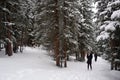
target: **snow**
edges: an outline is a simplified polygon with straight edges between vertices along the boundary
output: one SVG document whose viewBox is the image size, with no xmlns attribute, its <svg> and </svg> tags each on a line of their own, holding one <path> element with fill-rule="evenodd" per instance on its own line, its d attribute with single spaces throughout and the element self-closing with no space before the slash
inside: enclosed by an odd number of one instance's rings
<svg viewBox="0 0 120 80">
<path fill-rule="evenodd" d="M 120 62 L 120 60 L 119 59 L 115 59 L 115 62 Z"/>
<path fill-rule="evenodd" d="M 116 1 L 108 4 L 107 7 L 110 7 L 115 5 L 119 5 L 120 4 L 120 0 L 116 0 Z"/>
<path fill-rule="evenodd" d="M 10 10 L 6 9 L 8 8 L 3 8 L 2 7 L 3 11 L 10 13 L 11 13 Z"/>
<path fill-rule="evenodd" d="M 95 14 L 96 13 L 98 12 L 97 6 L 97 3 L 98 2 L 92 4 L 93 7 L 92 10 Z"/>
<path fill-rule="evenodd" d="M 5 38 L 5 41 L 10 42 L 12 45 L 12 41 L 8 38 Z"/>
<path fill-rule="evenodd" d="M 17 5 L 19 4 L 17 2 L 9 1 L 9 2 L 12 6 Z"/>
<path fill-rule="evenodd" d="M 76 40 L 72 39 L 70 39 L 70 42 L 77 45 L 78 43 Z"/>
<path fill-rule="evenodd" d="M 101 17 L 101 15 L 105 15 L 107 12 L 108 11 L 104 11 L 99 14 Z"/>
<path fill-rule="evenodd" d="M 100 30 L 103 30 L 104 29 L 106 25 L 104 23 L 101 27 L 100 25 Z"/>
<path fill-rule="evenodd" d="M 81 62 L 73 60 L 75 59 L 70 59 L 72 60 L 68 62 L 68 67 L 66 68 L 60 68 L 55 66 L 55 60 L 54 62 L 50 56 L 48 56 L 48 52 L 44 50 L 41 49 L 43 48 L 33 48 L 28 47 L 24 48 L 24 53 L 19 53 L 12 55 L 14 56 L 9 57 L 4 55 L 4 51 L 2 50 L 0 53 L 0 80 L 120 80 L 120 75 L 119 77 L 120 72 L 118 71 L 110 70 L 110 64 L 106 61 L 99 57 L 97 62 L 94 61 L 94 58 L 93 61 L 93 70 L 87 70 L 86 63 L 87 62 Z"/>
<path fill-rule="evenodd" d="M 116 22 L 112 21 L 105 27 L 105 31 L 114 31 L 115 30 L 115 26 Z"/>
<path fill-rule="evenodd" d="M 107 31 L 102 31 L 98 37 L 96 39 L 97 42 L 101 40 L 104 40 L 109 38 L 109 33 L 105 32 Z"/>
<path fill-rule="evenodd" d="M 15 23 L 8 22 L 4 22 L 4 24 L 10 26 L 15 25 Z"/>
<path fill-rule="evenodd" d="M 119 19 L 120 17 L 120 10 L 116 10 L 116 12 L 115 10 L 111 16 L 112 21 L 114 19 Z"/>
</svg>

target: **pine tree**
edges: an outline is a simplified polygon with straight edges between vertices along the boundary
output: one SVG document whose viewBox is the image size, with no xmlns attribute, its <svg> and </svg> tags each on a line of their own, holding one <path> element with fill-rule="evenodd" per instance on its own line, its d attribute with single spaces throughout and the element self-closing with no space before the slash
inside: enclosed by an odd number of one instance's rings
<svg viewBox="0 0 120 80">
<path fill-rule="evenodd" d="M 109 48 L 111 52 L 108 54 L 106 54 L 110 57 L 108 58 L 112 58 L 112 63 L 114 58 L 113 54 L 114 55 L 113 53 L 116 53 L 116 58 L 119 59 L 120 59 L 119 52 L 118 54 L 120 45 L 119 38 L 120 40 L 119 31 L 120 22 L 119 19 L 120 19 L 119 14 L 120 10 L 119 12 L 120 9 L 119 4 L 120 6 L 120 1 L 118 0 L 107 0 L 106 3 L 98 2 L 98 5 L 100 6 L 102 4 L 105 6 L 103 10 L 103 6 L 99 7 L 99 9 L 100 7 L 101 11 L 99 14 L 99 18 L 98 19 L 99 25 L 97 26 L 100 26 L 100 35 L 98 36 L 98 40 L 102 40 L 107 39 L 108 41 L 106 44 L 107 47 L 110 47 L 105 49 L 107 51 Z"/>
<path fill-rule="evenodd" d="M 80 26 L 79 31 L 80 29 L 79 34 L 80 34 L 79 37 L 79 47 L 81 55 L 81 58 L 84 62 L 85 58 L 84 59 L 86 50 L 88 50 L 90 48 L 94 50 L 95 42 L 94 37 L 93 33 L 94 34 L 93 30 L 94 30 L 93 22 L 92 17 L 93 17 L 92 6 L 91 7 L 92 3 L 91 4 L 92 0 L 91 1 L 89 0 L 80 0 L 80 6 L 81 20 L 79 24 Z"/>
<path fill-rule="evenodd" d="M 12 35 L 14 34 L 13 29 L 14 24 L 15 26 L 14 19 L 14 15 L 16 12 L 16 8 L 15 10 L 16 7 L 14 6 L 17 6 L 17 2 L 19 2 L 17 0 L 15 1 L 11 0 L 13 1 L 9 0 L 10 1 L 4 0 L 6 1 L 2 1 L 0 2 L 1 6 L 1 11 L 2 9 L 1 13 L 1 17 L 2 15 L 1 20 L 1 24 L 3 25 L 1 25 L 4 32 L 2 32 L 1 36 L 2 34 L 2 40 L 5 41 L 6 45 L 5 43 L 6 53 L 9 57 L 10 56 L 12 55 L 12 44 L 14 36 Z"/>
</svg>

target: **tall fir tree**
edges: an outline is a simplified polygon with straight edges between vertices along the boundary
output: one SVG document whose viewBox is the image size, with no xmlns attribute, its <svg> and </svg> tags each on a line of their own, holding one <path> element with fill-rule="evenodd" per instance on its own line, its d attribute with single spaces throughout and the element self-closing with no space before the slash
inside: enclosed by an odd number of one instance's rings
<svg viewBox="0 0 120 80">
<path fill-rule="evenodd" d="M 120 6 L 120 1 L 118 0 L 110 0 L 104 1 L 100 0 L 99 2 L 98 0 L 98 25 L 100 28 L 100 35 L 96 38 L 99 40 L 105 40 L 104 42 L 104 44 L 107 39 L 107 41 L 105 45 L 106 46 L 105 48 L 106 54 L 109 50 L 109 54 L 108 55 L 107 53 L 108 59 L 112 58 L 111 64 L 114 60 L 120 59 L 120 57 L 119 53 L 120 49 L 119 46 L 120 48 L 120 43 L 119 39 L 120 39 L 119 33 L 120 27 L 120 20 L 119 22 L 120 17 L 119 15 L 120 9 L 119 4 Z M 112 66 L 111 69 L 114 67 L 111 65 Z"/>
<path fill-rule="evenodd" d="M 14 34 L 14 30 L 13 29 L 15 28 L 13 28 L 15 24 L 15 19 L 14 21 L 15 17 L 16 12 L 17 14 L 18 0 L 12 1 L 14 0 L 8 0 L 10 1 L 6 0 L 3 0 L 5 1 L 0 1 L 1 7 L 0 5 L 1 11 L 1 15 L 0 13 L 1 19 L 0 18 L 1 21 L 0 22 L 2 29 L 1 33 L 2 32 L 1 36 L 3 36 L 1 38 L 3 42 L 4 40 L 5 44 L 6 53 L 8 56 L 12 56 L 12 46 L 13 42 L 15 39 Z"/>
</svg>

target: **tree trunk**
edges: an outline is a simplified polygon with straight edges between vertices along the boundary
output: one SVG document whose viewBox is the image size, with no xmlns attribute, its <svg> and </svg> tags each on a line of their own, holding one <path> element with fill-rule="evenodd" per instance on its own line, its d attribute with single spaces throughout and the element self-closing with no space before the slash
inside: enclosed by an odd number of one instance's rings
<svg viewBox="0 0 120 80">
<path fill-rule="evenodd" d="M 8 51 L 7 53 L 8 47 L 6 42 L 5 47 L 5 55 L 8 55 Z"/>
<path fill-rule="evenodd" d="M 58 35 L 56 35 L 54 41 L 54 50 L 56 62 L 56 66 L 60 66 L 60 62 L 59 49 L 59 44 Z"/>
<path fill-rule="evenodd" d="M 64 38 L 63 34 L 64 36 L 63 28 L 64 30 L 63 26 L 64 28 L 64 15 L 62 10 L 63 8 L 62 7 L 64 6 L 63 2 L 64 4 L 63 0 L 59 0 L 58 3 L 58 11 L 59 9 L 58 13 L 59 17 L 58 18 L 59 22 L 58 26 L 59 24 L 59 47 L 60 61 L 61 64 L 60 65 L 62 68 L 62 66 L 64 59 L 64 49 L 63 48 L 64 44 L 64 40 L 63 40 Z"/>
<path fill-rule="evenodd" d="M 81 50 L 81 57 L 82 61 L 85 61 L 85 54 L 84 50 Z"/>
<path fill-rule="evenodd" d="M 54 49 L 56 61 L 56 66 L 60 66 L 60 60 L 59 47 L 59 25 L 58 27 L 59 23 L 59 19 L 58 8 L 58 0 L 55 0 L 55 17 L 57 26 L 56 24 L 55 26 L 55 30 L 54 43 Z"/>
<path fill-rule="evenodd" d="M 75 52 L 76 60 L 78 60 L 78 54 L 76 53 Z"/>
<path fill-rule="evenodd" d="M 64 41 L 64 67 L 67 67 L 67 50 L 66 47 L 67 49 L 66 41 Z"/>
<path fill-rule="evenodd" d="M 11 40 L 12 36 L 10 35 L 12 35 L 10 31 L 11 29 L 12 31 L 12 26 L 11 25 L 7 25 L 5 26 L 9 29 L 7 30 L 6 31 L 7 38 L 10 40 L 7 40 L 6 44 L 7 42 L 6 46 L 6 50 L 5 48 L 6 52 L 6 53 L 8 56 L 12 56 L 12 45 Z M 10 19 L 10 15 L 7 15 L 5 12 L 5 20 L 6 22 L 10 22 L 11 20 Z M 6 1 L 4 4 L 4 5 L 6 9 Z"/>
<path fill-rule="evenodd" d="M 69 54 L 65 53 L 67 54 L 67 59 L 69 62 Z"/>
<path fill-rule="evenodd" d="M 1 42 L 0 44 L 0 52 L 1 50 Z"/>
<path fill-rule="evenodd" d="M 76 60 L 78 60 L 79 62 L 80 56 L 78 51 L 76 51 L 75 57 L 76 55 Z"/>
<path fill-rule="evenodd" d="M 112 56 L 111 65 L 111 70 L 113 70 L 114 66 L 114 58 Z"/>
<path fill-rule="evenodd" d="M 9 40 L 7 42 L 6 49 L 6 53 L 8 56 L 12 56 L 12 48 L 11 37 L 11 33 L 8 29 L 7 33 L 7 37 Z M 11 26 L 9 26 L 10 31 L 11 30 Z"/>
<path fill-rule="evenodd" d="M 11 43 L 9 41 L 7 45 L 8 46 L 7 51 L 8 56 L 12 56 L 12 50 Z"/>
<path fill-rule="evenodd" d="M 23 28 L 21 31 L 22 31 L 20 44 L 20 51 L 22 54 L 23 50 L 23 30 L 24 32 Z"/>
<path fill-rule="evenodd" d="M 18 44 L 16 43 L 14 43 L 13 48 L 14 53 L 17 53 L 18 51 Z"/>
<path fill-rule="evenodd" d="M 67 61 L 69 58 L 69 56 L 67 54 L 67 45 L 66 38 L 64 38 L 64 43 L 63 41 L 64 45 L 63 43 L 64 55 L 64 67 L 67 67 Z M 64 29 L 66 29 L 66 20 L 65 16 L 63 18 L 64 23 L 63 24 L 63 31 L 62 29 L 63 32 L 61 33 L 64 33 Z M 63 3 L 64 7 L 65 5 L 65 0 Z M 62 13 L 64 14 L 62 15 L 66 15 L 66 13 Z"/>
</svg>

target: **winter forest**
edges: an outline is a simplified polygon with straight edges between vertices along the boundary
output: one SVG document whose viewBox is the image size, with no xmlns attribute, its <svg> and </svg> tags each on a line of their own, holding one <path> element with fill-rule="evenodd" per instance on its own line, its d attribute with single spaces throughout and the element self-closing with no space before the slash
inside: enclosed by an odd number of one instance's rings
<svg viewBox="0 0 120 80">
<path fill-rule="evenodd" d="M 0 80 L 120 80 L 120 22 L 120 0 L 0 0 Z"/>
</svg>

